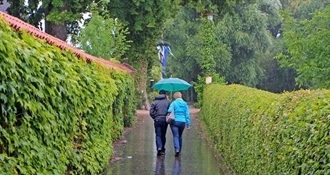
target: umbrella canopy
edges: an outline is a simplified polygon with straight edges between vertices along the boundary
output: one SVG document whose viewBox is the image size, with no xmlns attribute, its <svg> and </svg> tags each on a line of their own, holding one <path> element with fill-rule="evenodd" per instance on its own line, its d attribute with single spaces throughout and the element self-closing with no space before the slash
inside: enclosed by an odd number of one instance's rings
<svg viewBox="0 0 330 175">
<path fill-rule="evenodd" d="M 162 79 L 152 86 L 153 89 L 159 90 L 163 90 L 173 92 L 184 90 L 186 90 L 190 88 L 191 86 L 189 83 L 184 80 L 177 78 L 166 78 Z"/>
</svg>

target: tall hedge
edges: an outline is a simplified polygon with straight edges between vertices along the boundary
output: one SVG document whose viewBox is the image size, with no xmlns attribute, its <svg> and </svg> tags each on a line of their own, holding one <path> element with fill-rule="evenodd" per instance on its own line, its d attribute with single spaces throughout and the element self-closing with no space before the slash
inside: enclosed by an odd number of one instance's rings
<svg viewBox="0 0 330 175">
<path fill-rule="evenodd" d="M 215 145 L 216 150 L 223 155 L 224 159 L 236 174 L 330 174 L 330 155 L 329 151 L 330 135 L 329 131 L 330 125 L 330 90 L 302 90 L 280 94 L 276 94 L 256 89 L 238 85 L 218 85 L 214 84 L 207 86 L 204 92 L 204 98 L 200 116 L 208 134 L 210 139 Z"/>
<path fill-rule="evenodd" d="M 118 139 L 122 134 L 124 129 L 124 127 L 128 127 L 133 125 L 134 118 L 131 118 L 134 116 L 135 112 L 135 105 L 134 103 L 135 101 L 133 97 L 134 95 L 134 86 L 132 78 L 128 78 L 127 76 L 123 76 L 122 72 L 114 71 L 111 75 L 111 76 L 115 81 L 115 83 L 118 88 L 117 98 L 115 100 L 113 104 L 113 112 L 114 120 L 116 124 L 114 127 L 114 139 Z"/>
<path fill-rule="evenodd" d="M 96 63 L 88 63 L 84 60 L 76 57 L 71 51 L 62 50 L 32 36 L 24 31 L 14 31 L 1 16 L 0 21 L 0 104 L 0 174 L 57 174 L 62 175 L 66 173 L 77 174 L 98 174 L 106 167 L 112 155 L 112 141 L 121 134 L 124 126 L 123 120 L 122 111 L 123 105 L 114 105 L 115 102 L 122 104 L 125 98 L 132 98 L 131 81 L 130 75 L 113 70 Z M 133 120 L 134 113 L 130 112 L 126 118 Z M 134 111 L 134 105 L 130 105 L 128 111 Z M 118 86 L 118 80 L 123 82 Z"/>
</svg>

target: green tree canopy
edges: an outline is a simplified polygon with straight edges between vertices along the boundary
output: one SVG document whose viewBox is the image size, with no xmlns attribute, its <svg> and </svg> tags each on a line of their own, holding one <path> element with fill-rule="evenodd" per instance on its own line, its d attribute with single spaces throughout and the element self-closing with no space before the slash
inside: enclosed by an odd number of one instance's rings
<svg viewBox="0 0 330 175">
<path fill-rule="evenodd" d="M 210 49 L 210 53 L 212 53 L 215 66 L 216 73 L 221 76 L 225 76 L 226 80 L 235 83 L 247 85 L 254 87 L 263 79 L 266 84 L 264 73 L 268 67 L 268 63 L 276 65 L 276 61 L 269 61 L 266 65 L 264 59 L 271 60 L 279 49 L 275 50 L 273 45 L 275 37 L 279 30 L 281 19 L 279 13 L 281 6 L 280 2 L 276 0 L 271 2 L 267 1 L 249 1 L 240 5 L 234 6 L 235 13 L 215 14 L 214 19 L 216 25 L 214 38 L 216 42 Z M 169 20 L 165 26 L 164 35 L 165 41 L 169 42 L 175 55 L 175 58 L 170 57 L 169 61 L 168 70 L 174 74 L 189 80 L 197 81 L 197 76 L 201 74 L 202 69 L 200 66 L 203 60 L 204 39 L 212 35 L 206 35 L 210 31 L 205 29 L 205 25 L 201 25 L 202 15 L 192 8 L 184 7 L 174 20 Z M 213 41 L 209 37 L 206 41 Z M 267 77 L 271 73 L 275 72 L 267 72 Z M 276 44 L 282 44 L 281 41 Z M 282 48 L 280 45 L 276 47 Z M 279 75 L 271 75 L 274 76 L 281 76 Z M 293 74 L 287 74 L 288 76 Z M 279 77 L 278 81 L 281 81 Z"/>
<path fill-rule="evenodd" d="M 287 50 L 288 54 L 280 54 L 278 57 L 282 65 L 294 68 L 298 74 L 296 81 L 299 86 L 306 86 L 312 88 L 330 88 L 330 63 L 329 59 L 330 47 L 329 49 L 330 41 L 330 32 L 329 28 L 330 14 L 330 6 L 328 6 L 323 12 L 317 11 L 314 13 L 312 19 L 306 20 L 298 21 L 291 16 L 287 13 L 283 14 L 285 18 L 284 29 L 284 38 L 287 45 Z"/>
<path fill-rule="evenodd" d="M 170 75 L 172 74 L 175 77 L 179 77 L 188 81 L 197 81 L 197 74 L 201 73 L 200 68 L 196 60 L 200 53 L 195 51 L 196 48 L 193 42 L 197 40 L 193 38 L 197 32 L 197 20 L 199 16 L 195 9 L 188 7 L 182 7 L 176 18 L 167 20 L 164 26 L 164 40 L 170 44 L 173 53 L 175 57 L 169 57 L 167 61 L 168 64 L 167 69 L 167 74 Z M 191 44 L 187 43 L 191 40 Z"/>
<path fill-rule="evenodd" d="M 40 20 L 45 19 L 45 32 L 52 35 L 57 37 L 64 41 L 67 39 L 68 33 L 72 33 L 76 32 L 79 28 L 78 21 L 82 18 L 82 14 L 89 11 L 88 7 L 89 7 L 93 0 L 28 0 L 28 4 L 25 0 L 7 0 L 12 5 L 7 9 L 10 14 L 19 18 L 39 28 L 41 28 Z"/>
<path fill-rule="evenodd" d="M 79 42 L 77 46 L 86 52 L 92 55 L 106 59 L 115 58 L 118 60 L 122 57 L 129 48 L 129 41 L 126 40 L 126 36 L 128 33 L 128 29 L 123 26 L 117 19 L 107 18 L 101 16 L 97 13 L 93 13 L 92 17 L 87 24 L 81 31 L 78 38 Z"/>
<path fill-rule="evenodd" d="M 259 63 L 261 58 L 258 52 L 264 52 L 268 49 L 271 44 L 271 39 L 266 27 L 267 25 L 267 17 L 263 11 L 259 10 L 261 3 L 257 3 L 253 1 L 248 1 L 244 3 L 235 7 L 235 14 L 226 14 L 222 20 L 218 22 L 217 27 L 217 34 L 216 34 L 223 43 L 229 46 L 232 56 L 231 60 L 230 71 L 225 73 L 226 80 L 232 83 L 242 84 L 248 86 L 255 87 L 260 79 L 263 72 L 261 68 Z"/>
</svg>

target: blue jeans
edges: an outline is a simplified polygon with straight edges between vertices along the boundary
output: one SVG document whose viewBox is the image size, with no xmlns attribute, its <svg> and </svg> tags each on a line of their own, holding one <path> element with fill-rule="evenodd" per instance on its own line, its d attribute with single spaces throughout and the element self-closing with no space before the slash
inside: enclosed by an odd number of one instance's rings
<svg viewBox="0 0 330 175">
<path fill-rule="evenodd" d="M 164 120 L 160 119 L 155 119 L 154 121 L 154 125 L 156 137 L 156 142 L 157 150 L 161 150 L 161 151 L 165 152 L 166 135 L 166 133 L 168 125 L 165 120 L 164 118 Z"/>
<path fill-rule="evenodd" d="M 170 125 L 172 131 L 173 137 L 174 148 L 176 152 L 181 152 L 182 144 L 182 134 L 185 128 L 186 123 L 184 122 L 174 121 L 174 123 Z"/>
</svg>

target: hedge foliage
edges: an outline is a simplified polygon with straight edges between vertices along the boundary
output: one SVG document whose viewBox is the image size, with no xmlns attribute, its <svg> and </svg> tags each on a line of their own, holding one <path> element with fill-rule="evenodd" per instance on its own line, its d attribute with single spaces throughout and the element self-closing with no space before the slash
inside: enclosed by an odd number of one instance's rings
<svg viewBox="0 0 330 175">
<path fill-rule="evenodd" d="M 236 174 L 316 174 L 330 174 L 330 137 L 329 133 L 330 123 L 330 90 L 302 90 L 280 94 L 275 94 L 239 85 L 223 85 L 213 84 L 208 86 L 204 92 L 204 100 L 200 115 L 210 139 L 215 145 L 216 150 L 223 155 L 224 159 L 231 167 Z"/>
<path fill-rule="evenodd" d="M 61 50 L 23 31 L 14 31 L 1 16 L 0 21 L 0 94 L 0 174 L 52 174 L 56 175 L 71 174 L 99 174 L 107 165 L 109 160 L 112 156 L 112 142 L 122 134 L 124 126 L 130 126 L 133 121 L 135 106 L 130 99 L 134 99 L 134 87 L 132 78 L 129 74 L 94 63 L 88 63 L 84 60 L 76 57 L 71 51 Z"/>
</svg>

